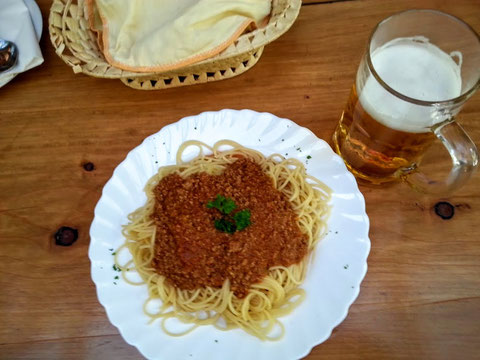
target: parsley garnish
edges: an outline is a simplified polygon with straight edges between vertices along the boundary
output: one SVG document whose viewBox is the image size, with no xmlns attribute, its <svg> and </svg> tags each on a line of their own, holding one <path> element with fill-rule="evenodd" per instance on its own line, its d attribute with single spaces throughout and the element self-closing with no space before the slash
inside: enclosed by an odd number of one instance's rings
<svg viewBox="0 0 480 360">
<path fill-rule="evenodd" d="M 309 159 L 313 158 L 309 155 L 305 158 Z"/>
<path fill-rule="evenodd" d="M 251 213 L 248 209 L 237 212 L 233 217 L 235 221 L 236 227 L 238 231 L 242 230 L 249 226 L 251 224 L 250 217 Z"/>
<path fill-rule="evenodd" d="M 207 208 L 214 208 L 218 209 L 221 213 L 229 215 L 236 207 L 235 203 L 232 199 L 219 195 L 218 194 L 214 201 L 209 201 L 207 204 Z"/>
<path fill-rule="evenodd" d="M 231 234 L 235 233 L 235 231 L 240 231 L 246 228 L 251 224 L 250 217 L 251 215 L 250 210 L 246 209 L 239 211 L 232 216 L 231 214 L 233 210 L 237 207 L 234 201 L 221 195 L 217 195 L 213 201 L 209 201 L 206 206 L 210 209 L 214 208 L 218 210 L 222 215 L 222 217 L 214 220 L 214 225 L 217 230 Z"/>
<path fill-rule="evenodd" d="M 235 223 L 225 219 L 226 218 L 223 218 L 219 219 L 215 219 L 214 224 L 215 228 L 220 231 L 230 233 L 228 234 L 233 234 L 237 229 Z"/>
</svg>

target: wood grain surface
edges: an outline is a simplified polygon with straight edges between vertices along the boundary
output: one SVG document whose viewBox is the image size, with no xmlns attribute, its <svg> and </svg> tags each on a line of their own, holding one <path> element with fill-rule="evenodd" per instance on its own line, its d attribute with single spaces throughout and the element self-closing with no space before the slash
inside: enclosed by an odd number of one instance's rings
<svg viewBox="0 0 480 360">
<path fill-rule="evenodd" d="M 119 162 L 147 136 L 185 116 L 226 108 L 266 111 L 292 120 L 311 129 L 318 137 L 329 140 L 344 106 L 369 34 L 377 22 L 397 11 L 415 7 L 439 9 L 460 17 L 480 33 L 480 2 L 473 0 L 442 1 L 438 0 L 364 0 L 329 2 L 311 1 L 304 6 L 297 21 L 288 33 L 267 47 L 258 64 L 241 76 L 226 81 L 168 90 L 147 92 L 130 89 L 117 80 L 106 80 L 77 75 L 56 56 L 48 38 L 47 22 L 50 0 L 40 0 L 44 23 L 44 33 L 40 43 L 45 60 L 43 65 L 19 76 L 0 91 L 0 359 L 138 359 L 141 354 L 125 342 L 110 323 L 97 299 L 94 285 L 90 279 L 90 265 L 87 255 L 93 210 L 104 186 Z M 468 185 L 450 197 L 430 197 L 417 194 L 401 183 L 377 189 L 361 185 L 371 223 L 370 233 L 372 248 L 368 261 L 369 269 L 359 296 L 344 322 L 335 329 L 329 340 L 313 349 L 307 359 L 480 359 L 480 207 L 479 176 L 477 172 Z M 478 92 L 465 106 L 460 121 L 475 142 L 480 144 L 480 96 Z M 61 225 L 79 229 L 79 239 L 72 247 L 55 246 L 53 235 Z M 444 221 L 432 210 L 437 201 L 447 201 L 455 206 L 455 216 Z M 85 171 L 84 162 L 93 162 L 94 171 Z"/>
</svg>

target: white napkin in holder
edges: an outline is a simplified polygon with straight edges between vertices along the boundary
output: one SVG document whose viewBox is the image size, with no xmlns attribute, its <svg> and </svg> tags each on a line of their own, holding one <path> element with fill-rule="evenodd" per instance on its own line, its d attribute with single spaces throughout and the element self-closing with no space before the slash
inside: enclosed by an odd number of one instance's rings
<svg viewBox="0 0 480 360">
<path fill-rule="evenodd" d="M 44 61 L 38 42 L 41 35 L 41 23 L 39 27 L 37 22 L 41 21 L 41 13 L 38 17 L 38 6 L 31 0 L 0 0 L 0 38 L 6 40 L 14 42 L 18 49 L 18 57 L 16 65 L 7 71 L 0 72 L 0 87 L 6 84 L 18 74 L 28 70 L 39 65 Z M 36 22 L 35 26 L 32 22 L 33 18 Z M 29 13 L 31 8 L 32 14 Z"/>
</svg>

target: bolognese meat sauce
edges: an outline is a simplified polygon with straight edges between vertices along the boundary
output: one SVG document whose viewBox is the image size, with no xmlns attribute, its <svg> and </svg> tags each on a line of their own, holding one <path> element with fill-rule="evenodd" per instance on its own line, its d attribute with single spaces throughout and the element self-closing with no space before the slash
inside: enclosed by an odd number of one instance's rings
<svg viewBox="0 0 480 360">
<path fill-rule="evenodd" d="M 287 266 L 300 262 L 308 252 L 308 238 L 300 230 L 297 217 L 289 201 L 284 194 L 274 188 L 272 179 L 262 171 L 261 167 L 253 161 L 245 158 L 240 158 L 225 168 L 221 175 L 212 175 L 202 172 L 185 177 L 175 174 L 171 174 L 161 179 L 154 190 L 155 206 L 152 216 L 156 225 L 155 253 L 152 264 L 158 273 L 164 275 L 175 287 L 191 290 L 208 286 L 219 288 L 228 277 L 234 294 L 241 298 L 247 294 L 251 284 L 261 282 L 272 266 Z M 219 213 L 216 209 L 207 208 L 206 204 L 220 194 L 235 201 L 237 206 L 233 213 L 243 209 L 249 209 L 251 216 L 251 226 L 231 234 L 218 231 L 213 224 Z"/>
</svg>

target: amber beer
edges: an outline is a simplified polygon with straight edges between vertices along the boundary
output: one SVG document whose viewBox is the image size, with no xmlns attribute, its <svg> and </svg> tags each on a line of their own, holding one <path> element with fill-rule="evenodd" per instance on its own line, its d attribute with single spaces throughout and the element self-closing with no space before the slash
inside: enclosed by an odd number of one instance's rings
<svg viewBox="0 0 480 360">
<path fill-rule="evenodd" d="M 356 83 L 353 87 L 347 104 L 333 137 L 336 152 L 341 155 L 350 171 L 356 176 L 374 183 L 381 183 L 397 179 L 400 174 L 414 169 L 427 149 L 436 137 L 430 129 L 436 123 L 446 120 L 428 108 L 399 98 L 377 81 L 371 73 L 363 74 L 361 65 Z M 452 57 L 428 42 L 423 43 L 409 38 L 399 38 L 391 41 L 375 51 L 372 55 L 372 64 L 383 81 L 396 91 L 411 98 L 428 101 L 434 101 L 450 99 L 459 95 L 461 90 L 461 81 L 459 67 Z"/>
<path fill-rule="evenodd" d="M 347 105 L 343 113 L 334 136 L 334 141 L 337 153 L 341 155 L 350 171 L 359 177 L 374 183 L 380 183 L 395 180 L 395 172 L 401 169 L 410 169 L 418 162 L 423 154 L 436 138 L 432 132 L 416 133 L 411 133 L 390 128 L 377 121 L 364 109 L 359 101 L 354 84 Z"/>
</svg>

